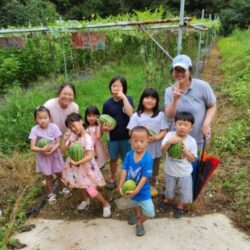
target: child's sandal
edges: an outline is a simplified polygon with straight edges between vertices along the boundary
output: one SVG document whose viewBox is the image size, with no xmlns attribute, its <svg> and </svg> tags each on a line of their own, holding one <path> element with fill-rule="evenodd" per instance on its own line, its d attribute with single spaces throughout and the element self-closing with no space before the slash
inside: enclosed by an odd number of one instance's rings
<svg viewBox="0 0 250 250">
<path fill-rule="evenodd" d="M 63 189 L 59 191 L 59 194 L 63 195 L 65 198 L 70 198 L 72 195 L 73 194 L 69 191 L 71 190 L 68 190 L 65 186 Z"/>
<path fill-rule="evenodd" d="M 57 199 L 55 194 L 54 193 L 50 193 L 48 196 L 48 203 L 51 205 L 53 205 L 57 203 Z"/>
</svg>

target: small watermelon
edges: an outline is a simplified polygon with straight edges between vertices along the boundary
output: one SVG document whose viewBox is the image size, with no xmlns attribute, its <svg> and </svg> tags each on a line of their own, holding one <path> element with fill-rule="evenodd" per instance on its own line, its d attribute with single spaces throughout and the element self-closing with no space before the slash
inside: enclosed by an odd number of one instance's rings
<svg viewBox="0 0 250 250">
<path fill-rule="evenodd" d="M 46 138 L 40 138 L 37 142 L 37 147 L 42 148 L 48 145 L 49 143 L 50 145 L 50 141 Z"/>
<path fill-rule="evenodd" d="M 106 114 L 102 114 L 99 118 L 101 124 L 105 124 L 106 123 L 111 124 L 114 128 L 116 125 L 116 120 L 112 117 L 111 116 Z"/>
<path fill-rule="evenodd" d="M 77 142 L 75 142 L 71 144 L 68 150 L 68 154 L 71 159 L 76 162 L 84 158 L 84 153 L 82 145 L 81 145 Z"/>
<path fill-rule="evenodd" d="M 157 135 L 156 131 L 153 129 L 152 128 L 148 128 L 149 135 L 152 136 Z"/>
<path fill-rule="evenodd" d="M 123 195 L 126 195 L 127 190 L 128 191 L 132 191 L 136 188 L 136 184 L 135 181 L 134 181 L 130 179 L 128 181 L 127 179 L 124 183 L 122 187 L 122 191 Z"/>
<path fill-rule="evenodd" d="M 169 156 L 175 159 L 177 159 L 181 156 L 182 152 L 182 145 L 181 143 L 177 143 L 175 144 L 171 144 L 171 145 L 168 150 Z"/>
</svg>

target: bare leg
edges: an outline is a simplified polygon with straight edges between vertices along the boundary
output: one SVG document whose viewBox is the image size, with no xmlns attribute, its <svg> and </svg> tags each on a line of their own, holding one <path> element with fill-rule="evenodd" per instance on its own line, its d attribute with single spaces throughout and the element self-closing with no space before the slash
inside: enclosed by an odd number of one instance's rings
<svg viewBox="0 0 250 250">
<path fill-rule="evenodd" d="M 163 201 L 166 203 L 171 204 L 172 200 L 167 198 L 166 196 L 165 199 Z"/>
<path fill-rule="evenodd" d="M 53 193 L 53 186 L 52 188 L 53 179 L 52 175 L 48 176 L 45 176 L 46 184 L 47 188 L 49 193 Z"/>
<path fill-rule="evenodd" d="M 60 172 L 61 173 L 56 173 L 54 174 L 58 177 L 57 178 L 59 184 L 59 188 L 61 189 L 65 187 L 66 187 L 64 183 L 62 181 L 62 173 Z"/>
<path fill-rule="evenodd" d="M 133 210 L 135 212 L 137 219 L 139 219 L 141 215 L 140 207 L 138 206 L 139 207 L 134 207 Z"/>
<path fill-rule="evenodd" d="M 100 202 L 102 202 L 100 203 L 104 206 L 102 207 L 107 207 L 110 205 L 108 203 L 100 192 L 98 192 L 97 196 L 95 196 L 96 199 Z"/>
<path fill-rule="evenodd" d="M 116 160 L 110 160 L 110 171 L 112 180 L 114 180 L 114 182 L 116 178 L 117 164 L 117 160 L 119 159 L 114 159 Z"/>
<path fill-rule="evenodd" d="M 143 214 L 141 214 L 141 215 L 137 221 L 137 225 L 142 224 L 149 218 L 145 215 Z"/>
<path fill-rule="evenodd" d="M 82 196 L 84 201 L 90 200 L 89 199 L 89 197 L 87 191 L 84 189 L 80 189 L 80 192 Z"/>
<path fill-rule="evenodd" d="M 184 204 L 185 203 L 179 202 L 177 206 L 177 208 L 182 209 L 184 209 Z"/>
</svg>

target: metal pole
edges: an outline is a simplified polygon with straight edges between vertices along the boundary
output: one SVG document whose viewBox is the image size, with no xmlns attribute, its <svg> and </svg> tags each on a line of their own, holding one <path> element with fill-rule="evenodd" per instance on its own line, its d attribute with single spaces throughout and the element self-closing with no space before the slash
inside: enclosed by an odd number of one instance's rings
<svg viewBox="0 0 250 250">
<path fill-rule="evenodd" d="M 198 49 L 196 63 L 196 69 L 195 76 L 198 77 L 199 77 L 199 65 L 200 55 L 201 45 L 202 37 L 202 33 L 203 32 L 199 31 L 199 38 Z M 204 19 L 204 15 L 205 11 L 206 10 L 202 9 L 202 14 L 201 19 Z"/>
<path fill-rule="evenodd" d="M 157 42 L 155 38 L 146 31 L 143 25 L 140 25 L 141 29 L 151 38 L 154 42 L 164 53 L 172 62 L 173 59 L 169 53 L 167 52 L 169 51 L 167 51 Z"/>
<path fill-rule="evenodd" d="M 182 48 L 182 34 L 184 22 L 183 23 L 184 16 L 185 0 L 181 0 L 180 9 L 180 18 L 179 22 L 178 37 L 177 53 L 178 55 L 181 54 Z"/>
</svg>

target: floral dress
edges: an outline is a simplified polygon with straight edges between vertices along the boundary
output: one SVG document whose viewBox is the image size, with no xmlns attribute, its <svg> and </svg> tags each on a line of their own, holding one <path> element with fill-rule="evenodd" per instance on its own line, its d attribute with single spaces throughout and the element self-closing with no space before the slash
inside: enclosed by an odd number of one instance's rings
<svg viewBox="0 0 250 250">
<path fill-rule="evenodd" d="M 99 186 L 103 186 L 105 185 L 105 181 L 101 172 L 98 167 L 96 162 L 95 159 L 93 159 L 83 164 L 81 164 L 77 166 L 70 164 L 70 160 L 69 156 L 66 160 L 63 174 L 63 178 L 65 183 L 68 187 L 75 188 L 86 188 Z M 69 145 L 73 142 L 76 141 L 81 144 L 84 150 L 84 151 L 93 150 L 93 143 L 91 138 L 89 134 L 85 134 L 81 137 L 77 139 L 76 134 L 72 133 L 70 138 L 67 142 L 67 145 Z"/>
<path fill-rule="evenodd" d="M 93 141 L 95 157 L 95 159 L 99 168 L 102 168 L 108 159 L 109 157 L 107 149 L 106 149 L 102 140 L 103 139 L 97 139 L 96 133 L 97 129 L 97 126 L 91 126 L 89 127 L 88 127 L 87 131 L 90 135 Z"/>
</svg>

